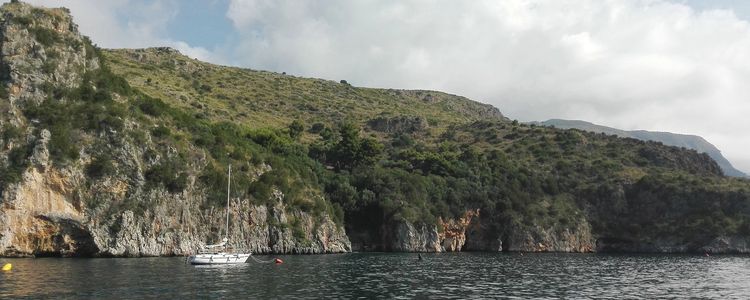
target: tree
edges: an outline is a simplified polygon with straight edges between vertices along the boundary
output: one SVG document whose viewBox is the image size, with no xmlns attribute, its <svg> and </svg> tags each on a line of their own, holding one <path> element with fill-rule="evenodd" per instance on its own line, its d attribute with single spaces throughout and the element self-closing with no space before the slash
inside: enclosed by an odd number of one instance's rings
<svg viewBox="0 0 750 300">
<path fill-rule="evenodd" d="M 358 156 L 358 162 L 365 164 L 371 164 L 376 162 L 378 158 L 383 152 L 384 146 L 376 140 L 372 138 L 361 139 L 360 146 L 360 152 Z"/>
<path fill-rule="evenodd" d="M 359 128 L 350 123 L 345 123 L 339 128 L 340 140 L 335 144 L 331 150 L 331 154 L 329 158 L 333 159 L 334 163 L 338 169 L 351 169 L 355 163 L 360 149 Z"/>
<path fill-rule="evenodd" d="M 359 138 L 359 128 L 350 123 L 345 123 L 339 129 L 340 139 L 331 148 L 327 157 L 332 164 L 338 169 L 351 169 L 358 165 L 372 163 L 376 161 L 383 151 L 384 146 L 374 139 L 370 138 Z"/>
</svg>

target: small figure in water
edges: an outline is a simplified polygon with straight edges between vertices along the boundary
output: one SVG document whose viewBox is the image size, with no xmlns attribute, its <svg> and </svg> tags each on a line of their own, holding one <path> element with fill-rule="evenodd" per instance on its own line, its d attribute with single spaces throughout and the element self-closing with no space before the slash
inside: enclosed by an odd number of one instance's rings
<svg viewBox="0 0 750 300">
<path fill-rule="evenodd" d="M 422 255 L 421 257 L 421 253 L 418 253 L 418 259 L 419 261 L 423 260 Z"/>
</svg>

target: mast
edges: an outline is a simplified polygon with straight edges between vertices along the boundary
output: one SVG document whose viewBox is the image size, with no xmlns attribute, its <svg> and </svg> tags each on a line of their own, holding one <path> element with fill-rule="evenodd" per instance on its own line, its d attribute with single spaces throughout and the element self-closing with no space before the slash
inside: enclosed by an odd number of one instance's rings
<svg viewBox="0 0 750 300">
<path fill-rule="evenodd" d="M 231 176 L 231 164 L 229 164 L 228 173 L 228 177 L 227 196 L 226 217 L 226 231 L 225 240 L 228 240 L 229 230 L 229 214 L 230 196 Z"/>
</svg>

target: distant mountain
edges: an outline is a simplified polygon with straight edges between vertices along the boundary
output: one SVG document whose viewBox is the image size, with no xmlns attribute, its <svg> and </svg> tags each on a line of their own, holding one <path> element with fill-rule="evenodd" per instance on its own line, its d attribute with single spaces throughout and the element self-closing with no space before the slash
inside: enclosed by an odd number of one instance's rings
<svg viewBox="0 0 750 300">
<path fill-rule="evenodd" d="M 627 131 L 599 125 L 584 121 L 576 120 L 551 119 L 543 122 L 530 122 L 533 124 L 547 126 L 552 126 L 562 129 L 571 129 L 571 128 L 626 137 L 642 140 L 658 141 L 666 145 L 693 149 L 707 154 L 716 161 L 727 176 L 738 177 L 748 177 L 748 175 L 734 168 L 730 162 L 722 155 L 720 150 L 700 136 L 679 134 L 664 132 L 658 132 L 641 130 Z"/>
</svg>

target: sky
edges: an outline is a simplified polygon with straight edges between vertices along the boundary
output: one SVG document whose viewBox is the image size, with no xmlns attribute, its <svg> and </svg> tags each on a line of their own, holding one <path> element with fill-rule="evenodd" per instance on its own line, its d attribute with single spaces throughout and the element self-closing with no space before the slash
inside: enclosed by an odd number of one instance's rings
<svg viewBox="0 0 750 300">
<path fill-rule="evenodd" d="M 438 90 L 461 95 L 496 106 L 508 117 L 522 121 L 539 121 L 552 118 L 577 119 L 627 130 L 640 129 L 700 135 L 718 147 L 739 170 L 750 172 L 750 1 L 740 0 L 466 0 L 331 0 L 309 1 L 279 0 L 125 0 L 89 1 L 31 0 L 36 5 L 69 7 L 80 30 L 100 46 L 108 48 L 170 46 L 189 56 L 218 64 L 238 66 L 334 80 L 344 79 L 356 86 Z"/>
</svg>

